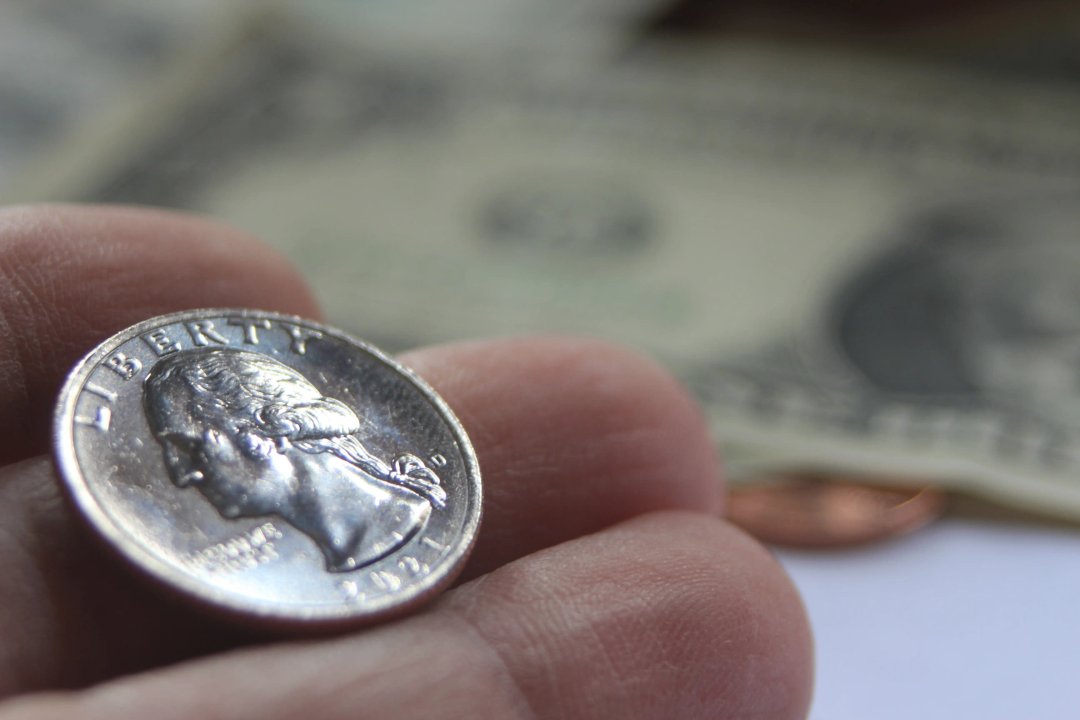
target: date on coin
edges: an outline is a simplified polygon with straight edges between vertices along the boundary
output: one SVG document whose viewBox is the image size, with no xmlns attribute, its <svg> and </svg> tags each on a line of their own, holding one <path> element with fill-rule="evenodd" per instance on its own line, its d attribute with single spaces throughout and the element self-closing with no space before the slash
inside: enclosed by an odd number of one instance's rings
<svg viewBox="0 0 1080 720">
<path fill-rule="evenodd" d="M 332 626 L 370 623 L 409 611 L 444 590 L 459 572 L 475 540 L 481 513 L 481 481 L 475 454 L 466 433 L 446 403 L 417 376 L 379 350 L 330 327 L 296 317 L 249 310 L 196 310 L 154 318 L 126 329 L 99 345 L 72 370 L 61 392 L 55 415 L 55 452 L 58 469 L 78 510 L 113 549 L 149 576 L 198 603 L 245 621 L 283 626 Z"/>
</svg>

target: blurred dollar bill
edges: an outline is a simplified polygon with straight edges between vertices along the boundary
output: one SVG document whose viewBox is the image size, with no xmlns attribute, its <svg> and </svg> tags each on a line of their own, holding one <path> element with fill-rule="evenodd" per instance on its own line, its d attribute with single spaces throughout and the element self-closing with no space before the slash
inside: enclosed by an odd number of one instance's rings
<svg viewBox="0 0 1080 720">
<path fill-rule="evenodd" d="M 214 29 L 237 3 L 222 3 L 215 0 L 188 0 L 179 3 L 168 0 L 6 0 L 0 4 L 0 189 L 19 175 L 25 165 L 89 118 L 108 114 L 179 55 L 200 44 L 200 38 Z"/>
<path fill-rule="evenodd" d="M 497 62 L 451 61 L 437 53 L 387 51 L 384 43 L 345 42 L 271 22 L 238 36 L 215 55 L 215 67 L 197 64 L 115 126 L 88 132 L 25 179 L 19 198 L 134 202 L 190 209 L 225 218 L 266 238 L 301 264 L 334 321 L 390 348 L 493 334 L 546 331 L 589 333 L 640 347 L 666 360 L 700 394 L 719 436 L 745 467 L 775 465 L 838 467 L 918 477 L 1036 510 L 1080 518 L 1080 291 L 1076 201 L 1080 193 L 1080 100 L 1060 90 L 822 50 L 791 49 L 758 40 L 730 41 L 700 57 L 642 50 L 616 63 L 591 65 L 500 55 Z"/>
</svg>

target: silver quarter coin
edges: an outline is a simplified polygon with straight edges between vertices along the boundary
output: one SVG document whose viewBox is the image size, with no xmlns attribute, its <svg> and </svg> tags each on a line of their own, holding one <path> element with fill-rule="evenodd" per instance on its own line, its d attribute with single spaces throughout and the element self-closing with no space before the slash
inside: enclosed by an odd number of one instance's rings
<svg viewBox="0 0 1080 720">
<path fill-rule="evenodd" d="M 473 545 L 481 516 L 481 481 L 475 454 L 466 433 L 445 402 L 417 376 L 380 351 L 337 330 L 296 317 L 258 311 L 214 309 L 183 312 L 146 320 L 104 341 L 72 370 L 60 395 L 55 417 L 55 449 L 58 468 L 78 509 L 111 546 L 141 570 L 192 599 L 235 616 L 284 626 L 362 624 L 401 614 L 430 599 L 455 579 Z"/>
</svg>

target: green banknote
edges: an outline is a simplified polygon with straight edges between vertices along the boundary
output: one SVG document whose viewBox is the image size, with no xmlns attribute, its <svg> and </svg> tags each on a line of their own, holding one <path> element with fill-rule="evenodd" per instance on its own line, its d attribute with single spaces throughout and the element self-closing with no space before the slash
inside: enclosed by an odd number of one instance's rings
<svg viewBox="0 0 1080 720">
<path fill-rule="evenodd" d="M 240 2 L 147 0 L 8 0 L 0 5 L 0 192 L 17 182 L 25 167 L 92 117 L 113 115 L 112 111 L 126 105 L 131 93 L 170 66 L 173 62 L 248 10 Z"/>
</svg>

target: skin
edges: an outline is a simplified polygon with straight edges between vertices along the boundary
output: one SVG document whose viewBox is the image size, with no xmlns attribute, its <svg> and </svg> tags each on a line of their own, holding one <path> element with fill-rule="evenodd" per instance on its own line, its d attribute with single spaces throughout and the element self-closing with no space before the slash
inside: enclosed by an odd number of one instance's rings
<svg viewBox="0 0 1080 720">
<path fill-rule="evenodd" d="M 289 640 L 230 627 L 155 591 L 98 546 L 65 504 L 46 452 L 48 418 L 62 375 L 83 352 L 113 332 L 151 315 L 193 307 L 249 306 L 319 317 L 313 297 L 288 262 L 250 237 L 208 221 L 155 211 L 50 206 L 0 211 L 0 425 L 5 465 L 0 471 L 0 696 L 0 720 L 149 717 L 280 720 L 370 717 L 463 718 L 804 718 L 811 687 L 811 642 L 804 611 L 790 582 L 763 548 L 721 520 L 723 483 L 699 412 L 680 386 L 654 364 L 628 351 L 588 339 L 534 338 L 467 343 L 423 349 L 403 357 L 454 406 L 476 445 L 487 492 L 483 530 L 461 583 L 421 613 L 390 623 L 333 637 Z"/>
</svg>

